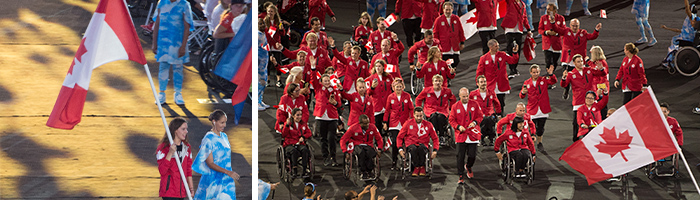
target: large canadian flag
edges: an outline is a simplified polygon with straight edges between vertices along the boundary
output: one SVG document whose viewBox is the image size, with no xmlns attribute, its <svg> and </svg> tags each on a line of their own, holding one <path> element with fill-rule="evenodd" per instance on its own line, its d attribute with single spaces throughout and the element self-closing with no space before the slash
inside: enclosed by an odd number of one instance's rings
<svg viewBox="0 0 700 200">
<path fill-rule="evenodd" d="M 617 110 L 608 118 L 592 130 L 582 139 L 576 142 L 566 149 L 560 159 L 565 161 L 573 168 L 586 176 L 589 185 L 613 177 L 627 173 L 678 152 L 677 143 L 661 110 L 651 88 L 647 88 L 644 92 Z"/>
<path fill-rule="evenodd" d="M 460 15 L 460 20 L 462 24 L 464 34 L 466 39 L 468 39 L 476 33 L 478 32 L 477 26 L 476 25 L 478 21 L 478 14 L 479 14 L 476 9 L 473 9 L 468 12 L 461 16 Z M 507 11 L 507 5 L 505 1 L 506 0 L 499 0 L 496 6 L 496 19 L 500 19 L 500 18 L 504 17 Z"/>
<path fill-rule="evenodd" d="M 144 65 L 147 63 L 135 29 L 123 0 L 101 0 L 98 5 L 89 24 L 64 81 L 53 109 L 46 125 L 50 127 L 65 129 L 71 129 L 80 122 L 90 80 L 93 70 L 98 67 L 109 62 L 120 60 L 131 60 Z"/>
</svg>

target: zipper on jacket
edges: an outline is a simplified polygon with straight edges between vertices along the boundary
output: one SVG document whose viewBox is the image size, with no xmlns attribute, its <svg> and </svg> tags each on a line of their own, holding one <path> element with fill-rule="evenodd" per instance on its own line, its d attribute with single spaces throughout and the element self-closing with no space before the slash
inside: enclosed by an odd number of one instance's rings
<svg viewBox="0 0 700 200">
<path fill-rule="evenodd" d="M 169 189 L 171 177 L 171 175 L 168 175 L 168 176 L 166 184 L 166 193 Z"/>
</svg>

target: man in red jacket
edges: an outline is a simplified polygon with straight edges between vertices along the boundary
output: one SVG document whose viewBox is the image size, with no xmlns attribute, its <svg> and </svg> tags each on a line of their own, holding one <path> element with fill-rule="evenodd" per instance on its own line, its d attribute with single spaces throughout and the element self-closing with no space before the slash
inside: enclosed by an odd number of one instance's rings
<svg viewBox="0 0 700 200">
<path fill-rule="evenodd" d="M 425 176 L 426 172 L 425 170 L 426 154 L 429 152 L 428 147 L 431 139 L 433 142 L 433 151 L 430 159 L 434 159 L 436 156 L 439 149 L 439 141 L 436 133 L 431 123 L 425 120 L 424 119 L 423 109 L 420 107 L 416 107 L 413 112 L 414 118 L 413 120 L 409 119 L 401 129 L 397 137 L 397 145 L 399 148 L 399 153 L 404 159 L 406 155 L 404 148 L 411 154 L 412 160 L 412 165 L 414 168 L 412 176 L 419 176 L 417 175 Z"/>
<path fill-rule="evenodd" d="M 526 10 L 526 6 L 522 0 L 505 0 L 507 7 L 507 12 L 502 21 L 501 26 L 504 30 L 506 35 L 507 49 L 511 55 L 516 54 L 520 54 L 520 49 L 515 49 L 512 47 L 522 45 L 523 41 L 523 34 L 525 33 L 529 34 L 530 30 L 532 30 L 528 21 Z M 519 75 L 517 68 L 518 59 L 516 59 L 514 63 L 509 63 L 510 72 L 509 75 L 511 78 Z M 510 51 L 512 49 L 515 51 Z"/>
<path fill-rule="evenodd" d="M 460 20 L 458 16 L 452 14 L 454 8 L 452 2 L 445 2 L 443 6 L 443 15 L 439 16 L 435 21 L 433 25 L 434 36 L 441 42 L 441 49 L 440 49 L 443 54 L 443 59 L 453 59 L 452 67 L 455 68 L 457 67 L 460 61 L 459 56 L 460 52 L 464 47 L 464 41 L 466 40 L 462 26 Z"/>
<path fill-rule="evenodd" d="M 504 127 L 506 130 L 510 128 L 513 123 L 513 119 L 517 117 L 519 117 L 525 120 L 524 128 L 533 136 L 535 135 L 535 130 L 532 128 L 536 126 L 535 125 L 533 121 L 531 120 L 531 116 L 527 113 L 525 104 L 521 102 L 519 102 L 516 106 L 515 112 L 506 115 L 497 122 L 496 126 L 497 134 L 500 136 L 503 132 Z"/>
<path fill-rule="evenodd" d="M 413 46 L 414 41 L 419 41 L 422 35 L 420 26 L 422 21 L 421 18 L 422 4 L 416 0 L 396 0 L 395 10 L 396 14 L 400 15 L 404 31 L 406 35 L 406 39 L 408 47 Z"/>
<path fill-rule="evenodd" d="M 488 41 L 489 48 L 489 52 L 481 56 L 477 67 L 476 76 L 484 75 L 488 83 L 487 87 L 489 91 L 494 91 L 498 98 L 502 111 L 505 104 L 504 99 L 506 94 L 509 94 L 511 89 L 507 75 L 506 68 L 506 64 L 517 64 L 519 58 L 519 54 L 514 54 L 510 55 L 502 51 L 499 51 L 499 43 L 495 38 Z M 518 51 L 518 47 L 517 45 L 512 48 L 513 53 Z"/>
<path fill-rule="evenodd" d="M 449 122 L 455 131 L 455 141 L 457 144 L 457 164 L 458 174 L 460 178 L 458 184 L 464 184 L 464 178 L 463 174 L 466 167 L 468 179 L 473 177 L 472 167 L 475 161 L 477 151 L 476 148 L 481 138 L 481 134 L 479 130 L 479 125 L 483 118 L 483 114 L 478 102 L 469 99 L 469 90 L 464 87 L 459 90 L 460 101 L 452 105 L 450 115 Z M 465 152 L 468 158 L 466 166 L 464 164 Z"/>
<path fill-rule="evenodd" d="M 580 29 L 580 23 L 578 19 L 571 19 L 570 22 L 570 28 L 563 26 L 553 26 L 555 32 L 560 35 L 563 44 L 561 61 L 566 71 L 572 71 L 574 65 L 573 56 L 578 54 L 585 57 L 587 50 L 587 41 L 596 39 L 599 35 L 599 31 L 602 26 L 601 22 L 597 24 L 593 33 L 589 33 L 584 29 Z M 563 95 L 563 99 L 568 99 L 569 95 L 569 89 L 567 86 Z"/>
<path fill-rule="evenodd" d="M 306 41 L 307 36 L 311 33 L 315 33 L 318 37 L 318 46 L 325 50 L 328 47 L 327 36 L 326 32 L 321 30 L 322 25 L 320 19 L 316 17 L 311 17 L 310 22 L 311 30 L 306 32 L 303 37 L 302 42 L 300 45 L 300 47 L 304 46 L 309 45 L 307 39 Z"/>
<path fill-rule="evenodd" d="M 346 132 L 341 138 L 340 141 L 341 149 L 346 153 L 351 153 L 354 155 L 358 156 L 358 165 L 360 169 L 362 179 L 373 178 L 374 173 L 370 173 L 375 167 L 372 159 L 377 157 L 378 152 L 381 152 L 384 144 L 379 132 L 375 125 L 371 124 L 368 116 L 363 114 L 359 116 L 359 123 L 350 126 Z M 377 145 L 376 150 L 374 147 L 375 141 Z M 344 158 L 348 160 L 352 158 Z"/>
<path fill-rule="evenodd" d="M 478 89 L 471 92 L 468 97 L 472 98 L 475 102 L 477 102 L 484 116 L 483 120 L 480 124 L 481 132 L 481 144 L 484 146 L 492 145 L 495 140 L 496 133 L 493 127 L 496 123 L 500 117 L 503 108 L 497 98 L 495 93 L 491 90 L 487 89 L 487 79 L 482 75 L 477 76 L 477 83 Z M 484 142 L 486 138 L 489 138 L 489 143 Z"/>
<path fill-rule="evenodd" d="M 424 88 L 416 98 L 416 105 L 425 108 L 425 115 L 429 116 L 428 119 L 436 128 L 438 135 L 442 136 L 447 135 L 447 127 L 448 125 L 447 120 L 450 106 L 456 102 L 456 98 L 448 87 L 443 86 L 443 77 L 438 74 L 432 76 L 433 86 Z"/>
<path fill-rule="evenodd" d="M 325 30 L 325 17 L 327 13 L 331 18 L 332 22 L 336 22 L 336 18 L 335 15 L 330 7 L 327 3 L 326 0 L 309 0 L 308 8 L 309 7 L 308 15 L 310 19 L 309 24 L 313 24 L 311 20 L 314 18 L 318 18 L 321 23 L 321 27 Z"/>
<path fill-rule="evenodd" d="M 477 12 L 478 12 L 477 27 L 478 32 L 481 39 L 482 49 L 482 55 L 489 51 L 488 41 L 495 38 L 495 33 L 497 29 L 497 15 L 496 6 L 499 2 L 496 0 L 474 0 L 470 2 L 475 4 Z"/>
<path fill-rule="evenodd" d="M 565 18 L 561 15 L 556 13 L 557 11 L 557 7 L 553 2 L 547 5 L 547 15 L 542 15 L 539 21 L 539 27 L 538 31 L 542 37 L 542 48 L 544 52 L 545 58 L 545 69 L 553 66 L 555 71 L 559 63 L 559 59 L 561 55 L 562 49 L 561 39 L 559 34 L 554 31 L 554 26 L 565 26 Z"/>
<path fill-rule="evenodd" d="M 391 35 L 391 39 L 386 39 L 382 40 L 381 45 L 381 49 L 378 53 L 373 56 L 371 63 L 375 63 L 376 60 L 381 59 L 385 60 L 387 63 L 387 67 L 392 64 L 395 69 L 394 71 L 389 73 L 391 75 L 396 78 L 402 78 L 399 68 L 399 56 L 404 52 L 405 48 L 402 42 L 398 38 L 396 34 L 392 32 Z M 396 47 L 398 48 L 391 48 Z"/>
<path fill-rule="evenodd" d="M 392 35 L 392 32 L 388 30 L 386 26 L 383 22 L 386 19 L 383 17 L 378 17 L 376 21 L 377 29 L 370 34 L 369 39 L 371 42 L 371 48 L 367 51 L 371 54 L 373 54 L 380 51 L 380 46 L 383 40 L 386 39 L 390 39 Z"/>
<path fill-rule="evenodd" d="M 584 67 L 582 55 L 577 54 L 573 56 L 574 67 L 576 67 L 571 71 L 564 71 L 562 76 L 562 80 L 560 84 L 563 88 L 571 85 L 571 89 L 573 94 L 572 104 L 573 108 L 573 115 L 574 115 L 572 123 L 573 129 L 573 141 L 577 140 L 578 127 L 577 120 L 577 109 L 582 106 L 585 102 L 586 91 L 596 91 L 596 86 L 594 81 L 594 77 L 604 77 L 605 75 L 604 68 L 599 65 L 595 70 L 590 67 Z"/>
<path fill-rule="evenodd" d="M 304 67 L 304 81 L 310 82 L 312 76 L 316 76 L 311 73 L 312 68 L 309 60 L 313 57 L 316 61 L 316 66 L 319 67 L 318 71 L 325 72 L 325 68 L 333 65 L 326 49 L 319 46 L 318 43 L 319 42 L 318 35 L 309 31 L 305 37 L 304 41 L 306 41 L 308 45 L 303 46 L 296 50 L 292 51 L 284 48 L 283 53 L 288 59 L 296 59 L 298 51 L 304 51 L 307 53 L 305 58 Z"/>
<path fill-rule="evenodd" d="M 439 40 L 433 38 L 433 30 L 426 30 L 423 34 L 424 38 L 420 41 L 411 46 L 408 52 L 408 58 L 409 64 L 411 69 L 415 69 L 417 64 L 419 69 L 427 60 L 428 52 L 431 47 L 436 46 L 442 49 Z M 418 55 L 417 62 L 415 60 L 416 54 Z"/>
<path fill-rule="evenodd" d="M 663 102 L 660 105 L 661 110 L 664 115 L 665 116 L 668 123 L 669 127 L 673 133 L 679 146 L 683 146 L 683 132 L 677 120 L 669 115 L 670 111 L 670 107 L 668 103 Z"/>
<path fill-rule="evenodd" d="M 551 66 L 547 69 L 547 76 L 540 76 L 540 67 L 534 63 L 530 68 L 530 72 L 531 78 L 526 80 L 523 84 L 523 87 L 518 95 L 522 99 L 527 96 L 528 103 L 527 104 L 527 113 L 531 116 L 532 120 L 535 124 L 536 133 L 537 139 L 536 139 L 538 147 L 542 147 L 542 138 L 546 121 L 551 111 L 550 102 L 548 92 L 548 87 L 555 84 L 557 81 L 556 77 L 553 73 L 555 67 Z"/>
<path fill-rule="evenodd" d="M 305 141 L 311 138 L 312 134 L 306 122 L 302 121 L 303 111 L 299 108 L 295 108 L 291 111 L 293 118 L 289 118 L 286 123 L 282 132 L 283 143 L 282 145 L 284 148 L 286 155 L 288 155 L 291 161 L 291 166 L 293 166 L 293 174 L 298 174 L 297 167 L 298 169 L 298 160 L 300 156 L 302 159 L 302 176 L 305 177 L 308 175 L 307 170 L 308 163 L 310 155 L 310 151 L 306 145 Z"/>
</svg>

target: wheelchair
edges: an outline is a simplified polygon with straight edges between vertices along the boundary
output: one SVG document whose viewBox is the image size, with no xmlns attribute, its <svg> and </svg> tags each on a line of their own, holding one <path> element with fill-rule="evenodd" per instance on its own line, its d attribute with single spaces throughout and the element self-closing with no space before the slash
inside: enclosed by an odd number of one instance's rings
<svg viewBox="0 0 700 200">
<path fill-rule="evenodd" d="M 223 94 L 223 98 L 230 98 L 234 92 L 237 86 L 230 81 L 223 78 L 215 74 L 214 72 L 217 65 L 223 52 L 216 54 L 215 49 L 214 41 L 210 38 L 208 38 L 203 45 L 203 49 L 200 55 L 200 59 L 198 65 L 198 72 L 201 78 L 209 88 L 210 88 L 215 92 Z"/>
<path fill-rule="evenodd" d="M 534 156 L 530 155 L 525 167 L 524 171 L 526 176 L 524 177 L 516 177 L 516 165 L 514 160 L 508 152 L 505 140 L 501 145 L 503 145 L 499 152 L 503 155 L 503 160 L 499 160 L 499 165 L 501 169 L 501 175 L 503 179 L 506 184 L 512 185 L 513 180 L 517 179 L 524 180 L 528 185 L 532 183 L 534 179 L 535 175 L 535 165 Z"/>
<path fill-rule="evenodd" d="M 276 157 L 277 165 L 277 171 L 279 175 L 281 180 L 288 183 L 292 183 L 296 178 L 300 178 L 302 176 L 299 174 L 293 174 L 293 167 L 291 163 L 291 159 L 286 153 L 283 146 L 279 145 L 277 148 L 277 153 Z M 315 172 L 313 160 L 314 160 L 313 151 L 310 145 L 307 144 L 306 146 L 309 150 L 310 154 L 307 169 L 309 178 L 313 178 Z M 298 163 L 301 164 L 302 157 L 299 157 Z"/>
<path fill-rule="evenodd" d="M 291 24 L 284 27 L 289 29 L 288 32 L 289 36 L 288 41 L 290 46 L 299 46 L 301 43 L 303 38 L 303 34 L 307 32 L 310 28 L 308 22 L 309 17 L 308 13 L 308 1 L 297 1 L 291 8 L 284 13 L 279 13 L 282 20 L 287 21 Z M 277 2 L 277 8 L 282 8 L 282 0 Z M 285 46 L 286 49 L 290 47 Z"/>
<path fill-rule="evenodd" d="M 399 159 L 399 162 L 402 180 L 406 178 L 407 174 L 411 174 L 414 167 L 412 164 L 412 157 L 410 153 L 406 150 L 405 155 L 404 157 Z M 425 158 L 426 175 L 428 179 L 432 179 L 433 171 L 433 159 L 429 156 L 433 153 L 433 149 L 432 144 L 429 144 L 427 148 L 428 148 L 428 152 L 425 154 L 426 160 Z M 405 147 L 403 148 L 406 149 Z"/>
<path fill-rule="evenodd" d="M 370 55 L 368 49 L 365 47 L 366 43 L 364 43 L 364 44 L 358 41 L 354 40 L 355 36 L 355 33 L 357 26 L 353 25 L 352 28 L 353 31 L 352 31 L 350 39 L 352 46 L 357 46 L 361 48 L 361 50 L 360 59 L 370 62 L 370 57 L 371 59 L 373 55 Z M 367 40 L 369 39 L 364 39 Z"/>
<path fill-rule="evenodd" d="M 424 79 L 420 78 L 417 77 L 416 72 L 417 74 L 417 69 L 415 70 L 411 70 L 411 75 L 410 84 L 411 94 L 414 96 L 418 96 L 423 89 L 424 87 Z"/>
<path fill-rule="evenodd" d="M 669 56 L 673 56 L 673 58 L 667 67 L 669 73 L 673 74 L 677 72 L 684 76 L 688 76 L 688 77 L 697 75 L 700 71 L 700 51 L 697 50 L 700 48 L 700 32 L 696 32 L 695 37 L 693 42 L 685 41 L 680 40 L 678 49 L 671 52 Z"/>
<path fill-rule="evenodd" d="M 673 177 L 678 178 L 680 177 L 679 168 L 679 154 L 677 153 L 670 156 L 654 162 L 645 167 L 645 171 L 648 177 L 648 178 L 652 179 L 656 177 Z"/>
<path fill-rule="evenodd" d="M 365 181 L 374 181 L 379 177 L 381 173 L 380 160 L 381 152 L 376 152 L 376 156 L 373 160 L 375 167 L 373 170 L 373 177 L 365 179 L 362 179 L 361 174 L 360 168 L 358 162 L 358 156 L 353 153 L 349 153 L 345 152 L 344 154 L 343 173 L 343 177 L 347 180 L 351 180 L 354 176 L 356 180 Z"/>
</svg>

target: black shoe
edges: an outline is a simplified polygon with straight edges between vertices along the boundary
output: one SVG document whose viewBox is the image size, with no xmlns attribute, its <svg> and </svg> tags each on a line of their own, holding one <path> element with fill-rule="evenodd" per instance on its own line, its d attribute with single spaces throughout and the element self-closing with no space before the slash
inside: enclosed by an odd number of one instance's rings
<svg viewBox="0 0 700 200">
<path fill-rule="evenodd" d="M 336 162 L 335 158 L 331 157 L 333 158 L 330 158 L 331 165 L 334 167 L 335 167 L 340 165 Z"/>
<path fill-rule="evenodd" d="M 283 85 L 282 81 L 278 81 L 276 85 L 278 88 L 284 88 L 284 83 Z"/>
<path fill-rule="evenodd" d="M 563 92 L 562 98 L 565 100 L 567 100 L 569 97 L 569 93 L 567 90 L 564 94 Z"/>
<path fill-rule="evenodd" d="M 396 161 L 392 161 L 391 170 L 393 171 L 398 169 Z"/>
<path fill-rule="evenodd" d="M 366 172 L 362 172 L 361 177 L 361 179 L 368 179 L 368 173 Z"/>
<path fill-rule="evenodd" d="M 331 164 L 331 162 L 329 158 L 324 158 L 324 166 L 330 166 Z"/>
<path fill-rule="evenodd" d="M 542 150 L 544 148 L 542 143 L 540 141 L 537 145 L 537 149 Z"/>
</svg>

